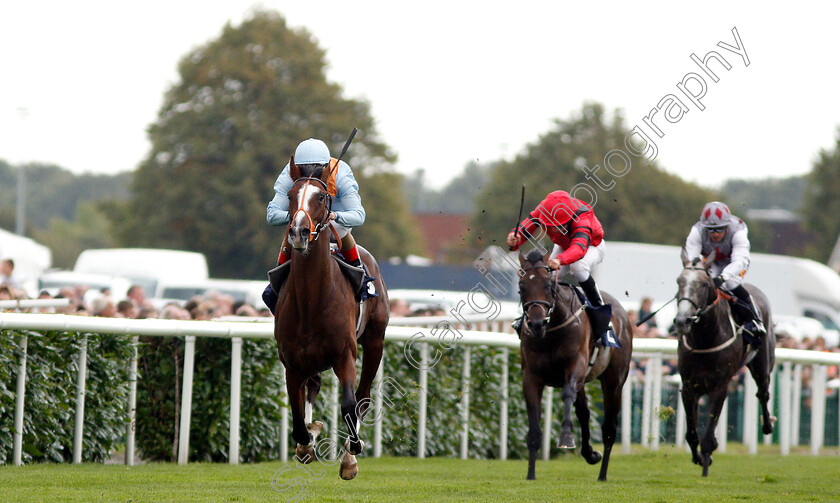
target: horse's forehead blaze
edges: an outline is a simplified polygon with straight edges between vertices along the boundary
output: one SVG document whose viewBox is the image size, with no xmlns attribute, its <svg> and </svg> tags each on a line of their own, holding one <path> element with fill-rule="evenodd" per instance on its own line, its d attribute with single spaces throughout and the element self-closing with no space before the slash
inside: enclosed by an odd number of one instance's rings
<svg viewBox="0 0 840 503">
<path fill-rule="evenodd" d="M 321 189 L 311 184 L 305 184 L 297 190 L 297 206 L 298 210 L 310 211 L 309 206 L 310 202 L 320 194 L 324 192 Z M 295 225 L 304 225 L 306 222 L 306 217 L 302 211 L 296 212 Z"/>
</svg>

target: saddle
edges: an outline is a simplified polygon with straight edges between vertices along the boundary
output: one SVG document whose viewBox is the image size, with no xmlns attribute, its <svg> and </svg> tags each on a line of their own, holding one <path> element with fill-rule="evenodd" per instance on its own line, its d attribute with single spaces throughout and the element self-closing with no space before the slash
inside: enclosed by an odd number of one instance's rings
<svg viewBox="0 0 840 503">
<path fill-rule="evenodd" d="M 617 336 L 612 326 L 611 318 L 612 316 L 612 305 L 607 303 L 600 306 L 593 306 L 588 300 L 580 287 L 572 286 L 572 289 L 584 306 L 584 310 L 589 318 L 593 333 L 599 336 L 597 343 L 602 346 L 620 348 L 621 346 L 617 339 Z"/>
<path fill-rule="evenodd" d="M 369 276 L 364 265 L 361 268 L 353 266 L 347 262 L 345 258 L 338 252 L 333 252 L 332 256 L 338 264 L 342 272 L 349 281 L 354 292 L 357 301 L 362 302 L 370 298 L 378 296 L 373 282 L 376 278 Z M 275 294 L 279 294 L 280 288 L 289 276 L 291 260 L 268 271 L 268 277 L 271 288 Z"/>
</svg>

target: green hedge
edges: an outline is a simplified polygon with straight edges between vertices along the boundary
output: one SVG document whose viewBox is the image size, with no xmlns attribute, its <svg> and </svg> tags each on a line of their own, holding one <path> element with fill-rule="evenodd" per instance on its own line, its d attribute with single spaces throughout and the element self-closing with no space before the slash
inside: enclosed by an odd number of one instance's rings
<svg viewBox="0 0 840 503">
<path fill-rule="evenodd" d="M 184 342 L 182 338 L 147 337 L 141 339 L 139 371 L 142 375 L 138 383 L 137 446 L 141 456 L 150 460 L 171 461 L 177 458 L 177 432 L 183 371 Z M 281 368 L 274 340 L 245 339 L 242 346 L 240 459 L 245 462 L 255 462 L 280 458 L 280 419 L 281 409 L 285 407 Z M 229 448 L 230 373 L 231 369 L 231 340 L 197 338 L 194 370 L 189 459 L 193 461 L 227 461 Z"/>
<path fill-rule="evenodd" d="M 82 335 L 52 332 L 43 335 L 31 333 L 29 338 L 24 445 L 24 461 L 71 461 L 73 424 L 75 410 L 76 360 Z M 140 456 L 147 460 L 174 461 L 177 455 L 180 397 L 183 374 L 184 338 L 168 337 L 142 337 L 139 349 L 136 443 Z M 130 336 L 89 335 L 87 392 L 83 460 L 102 461 L 124 441 L 129 361 L 131 355 Z M 257 462 L 281 457 L 280 419 L 286 395 L 274 340 L 243 340 L 243 351 L 240 453 L 243 462 Z M 228 456 L 231 340 L 197 338 L 189 460 L 226 462 Z M 426 456 L 458 456 L 460 449 L 461 372 L 465 353 L 463 345 L 442 352 L 442 358 L 429 370 Z M 409 457 L 417 454 L 418 396 L 418 370 L 410 365 L 401 343 L 385 344 L 385 374 L 390 380 L 385 390 L 391 405 L 386 407 L 383 416 L 383 453 Z M 494 459 L 498 454 L 501 348 L 476 347 L 472 348 L 469 457 Z M 20 332 L 2 331 L 0 347 L 0 462 L 11 462 L 14 396 Z M 528 426 L 521 386 L 519 352 L 511 349 L 507 362 L 509 377 L 509 404 L 508 457 L 527 457 L 525 438 Z M 333 372 L 327 372 L 313 415 L 329 426 L 328 400 L 335 381 Z M 562 406 L 559 392 L 554 393 L 554 433 L 558 432 Z M 600 439 L 598 421 L 600 404 L 593 405 L 593 439 Z M 373 439 L 373 426 L 365 425 L 360 433 L 370 447 Z M 599 401 L 600 389 L 590 384 L 589 389 Z"/>
<path fill-rule="evenodd" d="M 72 455 L 78 369 L 78 357 L 84 334 L 61 332 L 25 332 L 28 336 L 25 404 L 22 457 L 24 462 L 72 462 Z M 103 462 L 123 440 L 127 423 L 128 366 L 131 350 L 129 338 L 109 335 L 88 334 L 87 372 L 83 445 L 83 461 Z M 0 334 L 0 433 L 0 463 L 10 463 L 12 459 L 15 395 L 20 353 L 18 348 L 23 332 L 3 330 Z"/>
</svg>

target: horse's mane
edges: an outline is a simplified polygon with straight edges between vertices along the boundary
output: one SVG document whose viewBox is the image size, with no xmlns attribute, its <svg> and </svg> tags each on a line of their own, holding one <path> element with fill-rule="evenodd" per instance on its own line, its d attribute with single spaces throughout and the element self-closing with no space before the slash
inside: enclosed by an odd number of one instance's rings
<svg viewBox="0 0 840 503">
<path fill-rule="evenodd" d="M 544 260 L 544 257 L 540 251 L 536 249 L 533 249 L 527 254 L 526 259 L 531 265 L 536 266 L 537 263 Z"/>
</svg>

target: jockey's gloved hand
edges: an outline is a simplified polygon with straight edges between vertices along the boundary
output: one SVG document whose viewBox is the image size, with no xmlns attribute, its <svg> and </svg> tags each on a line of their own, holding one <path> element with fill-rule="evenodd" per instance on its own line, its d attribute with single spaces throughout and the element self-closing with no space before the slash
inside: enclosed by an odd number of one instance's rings
<svg viewBox="0 0 840 503">
<path fill-rule="evenodd" d="M 713 278 L 713 282 L 716 289 L 720 289 L 723 284 L 726 281 L 720 275 Z"/>
</svg>

